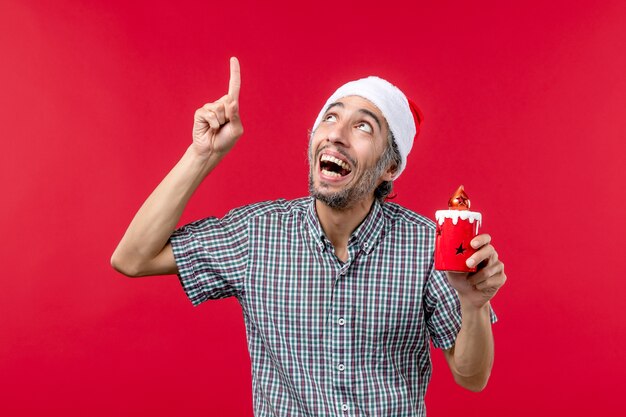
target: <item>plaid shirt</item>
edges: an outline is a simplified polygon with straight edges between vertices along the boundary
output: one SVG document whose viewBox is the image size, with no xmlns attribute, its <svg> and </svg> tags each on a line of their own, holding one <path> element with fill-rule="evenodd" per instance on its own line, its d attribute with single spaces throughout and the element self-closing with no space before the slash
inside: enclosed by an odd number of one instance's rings
<svg viewBox="0 0 626 417">
<path fill-rule="evenodd" d="M 257 417 L 274 416 L 425 416 L 424 396 L 431 374 L 429 339 L 436 347 L 447 349 L 453 345 L 461 323 L 459 302 L 445 275 L 433 269 L 435 230 L 433 222 L 394 203 L 375 204 L 367 217 L 351 236 L 348 244 L 349 260 L 343 264 L 335 255 L 333 247 L 323 233 L 316 214 L 314 200 L 309 197 L 290 201 L 263 202 L 234 210 L 221 219 L 209 218 L 184 226 L 173 233 L 171 240 L 183 287 L 194 306 L 210 299 L 236 296 L 242 306 L 251 360 L 254 410 Z"/>
</svg>

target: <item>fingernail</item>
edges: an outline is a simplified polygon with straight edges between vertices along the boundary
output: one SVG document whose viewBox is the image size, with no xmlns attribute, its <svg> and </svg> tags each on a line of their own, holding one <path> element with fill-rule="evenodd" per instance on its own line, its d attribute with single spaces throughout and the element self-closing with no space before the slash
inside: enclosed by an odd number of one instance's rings
<svg viewBox="0 0 626 417">
<path fill-rule="evenodd" d="M 473 258 L 468 258 L 466 262 L 466 265 L 471 268 L 472 267 L 474 266 L 475 262 Z"/>
<path fill-rule="evenodd" d="M 472 241 L 471 244 L 472 247 L 476 249 L 477 248 L 479 247 L 479 242 L 477 241 Z"/>
</svg>

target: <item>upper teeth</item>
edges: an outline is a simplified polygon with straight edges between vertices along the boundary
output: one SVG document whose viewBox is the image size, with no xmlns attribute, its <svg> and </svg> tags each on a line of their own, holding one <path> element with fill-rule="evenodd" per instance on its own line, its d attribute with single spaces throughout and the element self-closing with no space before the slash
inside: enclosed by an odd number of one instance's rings
<svg viewBox="0 0 626 417">
<path fill-rule="evenodd" d="M 334 163 L 338 165 L 342 168 L 349 171 L 350 169 L 347 163 L 333 156 L 325 154 L 324 153 L 321 157 L 321 161 L 328 161 Z"/>
</svg>

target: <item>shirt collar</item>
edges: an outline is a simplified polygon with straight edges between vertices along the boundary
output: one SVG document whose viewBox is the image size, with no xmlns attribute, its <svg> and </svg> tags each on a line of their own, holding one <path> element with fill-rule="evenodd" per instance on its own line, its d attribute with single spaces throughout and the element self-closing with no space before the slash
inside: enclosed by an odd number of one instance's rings
<svg viewBox="0 0 626 417">
<path fill-rule="evenodd" d="M 375 200 L 369 213 L 363 221 L 352 234 L 351 239 L 354 239 L 365 252 L 369 254 L 374 248 L 378 242 L 381 233 L 385 226 L 385 218 L 381 204 L 378 200 Z"/>
<path fill-rule="evenodd" d="M 349 240 L 349 245 L 355 243 L 367 253 L 369 254 L 376 245 L 383 229 L 385 226 L 385 218 L 381 204 L 378 200 L 375 200 L 369 213 L 363 221 L 352 234 Z M 321 251 L 330 243 L 324 233 L 318 218 L 315 207 L 315 199 L 311 196 L 308 209 L 306 212 L 306 217 L 310 234 Z"/>
</svg>

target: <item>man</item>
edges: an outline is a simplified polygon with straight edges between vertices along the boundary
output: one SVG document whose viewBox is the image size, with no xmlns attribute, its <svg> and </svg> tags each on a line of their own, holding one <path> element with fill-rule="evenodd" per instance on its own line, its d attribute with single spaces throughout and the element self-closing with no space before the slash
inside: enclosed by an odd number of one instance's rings
<svg viewBox="0 0 626 417">
<path fill-rule="evenodd" d="M 182 158 L 141 207 L 113 255 L 112 266 L 128 276 L 178 274 L 189 298 L 195 305 L 212 298 L 236 296 L 243 309 L 252 364 L 254 409 L 257 416 L 425 416 L 424 395 L 431 375 L 429 342 L 442 349 L 457 383 L 476 392 L 486 386 L 493 360 L 490 300 L 507 279 L 488 235 L 478 235 L 471 243 L 478 250 L 467 262 L 481 267 L 476 274 L 444 273 L 433 270 L 434 223 L 396 204 L 383 202 L 393 180 L 402 172 L 422 116 L 399 89 L 374 76 L 344 85 L 331 96 L 314 124 L 309 146 L 311 197 L 254 204 L 234 210 L 222 219 L 208 218 L 174 230 L 184 208 L 195 189 L 234 145 L 243 132 L 238 110 L 240 72 L 238 60 L 231 57 L 228 95 L 195 111 L 193 142 Z"/>
</svg>

